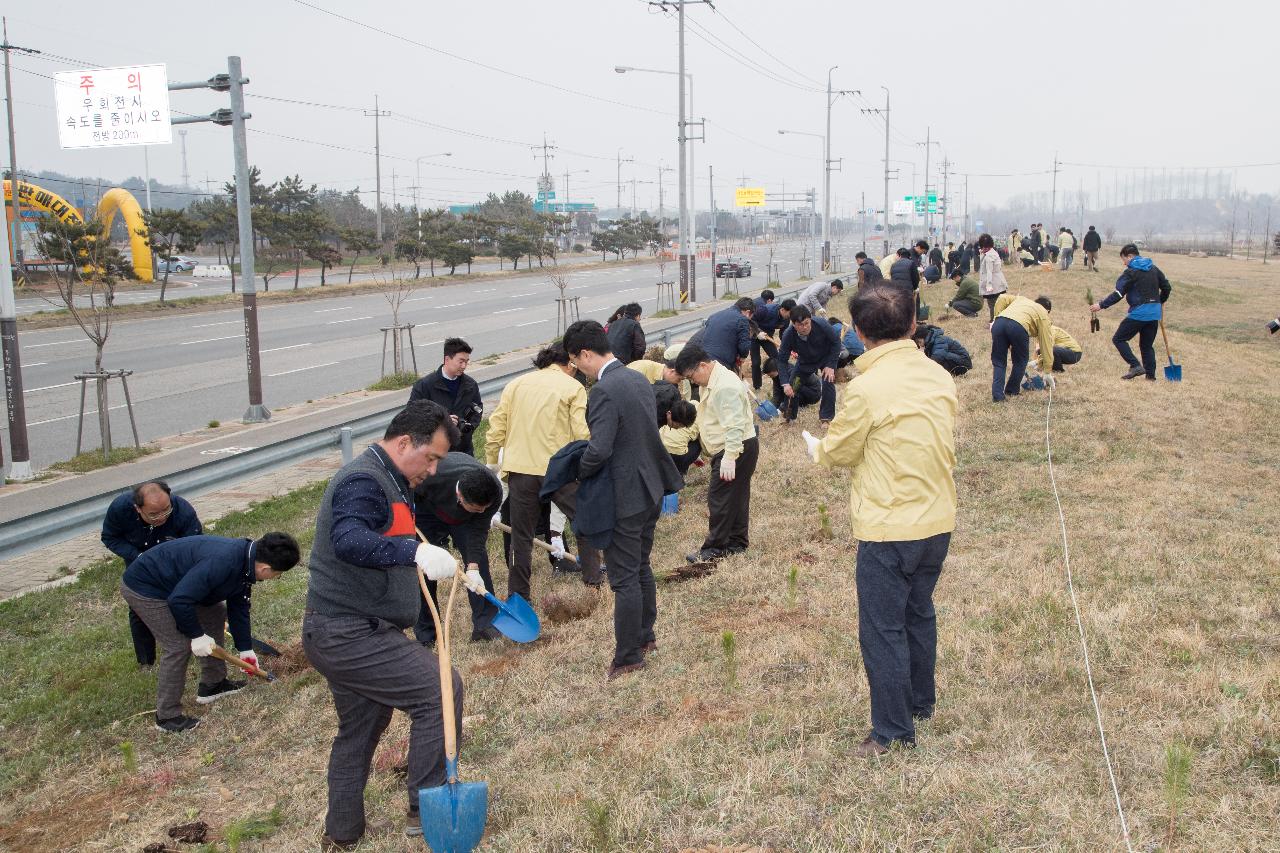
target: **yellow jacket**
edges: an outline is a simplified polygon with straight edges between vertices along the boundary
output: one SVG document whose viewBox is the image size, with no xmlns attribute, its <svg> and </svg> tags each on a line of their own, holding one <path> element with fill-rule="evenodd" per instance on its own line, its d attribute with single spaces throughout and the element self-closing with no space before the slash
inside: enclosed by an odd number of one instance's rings
<svg viewBox="0 0 1280 853">
<path fill-rule="evenodd" d="M 717 361 L 711 373 L 708 385 L 702 395 L 702 403 L 699 413 L 698 426 L 702 444 L 709 456 L 713 456 L 723 450 L 726 458 L 735 459 L 741 454 L 745 441 L 755 436 L 752 399 L 741 379 Z"/>
<path fill-rule="evenodd" d="M 652 385 L 664 379 L 665 365 L 661 362 L 644 359 L 639 359 L 628 363 L 627 367 L 641 373 Z M 691 399 L 691 389 L 689 381 L 681 379 L 678 387 L 681 398 L 686 401 Z"/>
<path fill-rule="evenodd" d="M 567 375 L 556 364 L 518 377 L 504 388 L 497 406 L 490 416 L 486 442 L 486 460 L 490 465 L 498 462 L 499 449 L 503 449 L 501 474 L 516 473 L 544 476 L 551 457 L 565 445 L 576 440 L 589 440 L 590 436 L 586 421 L 587 392 L 581 383 Z"/>
<path fill-rule="evenodd" d="M 1058 235 L 1058 244 L 1060 248 L 1072 248 L 1075 243 L 1074 236 L 1064 231 Z"/>
<path fill-rule="evenodd" d="M 1053 335 L 1055 347 L 1062 347 L 1075 352 L 1082 352 L 1081 345 L 1067 332 L 1054 324 L 1051 329 Z"/>
<path fill-rule="evenodd" d="M 695 423 L 687 427 L 660 426 L 659 431 L 660 437 L 666 450 L 670 453 L 680 455 L 687 452 L 689 444 L 699 437 L 699 422 L 695 420 Z M 691 401 L 695 408 L 699 413 L 699 418 L 701 411 L 701 401 Z"/>
<path fill-rule="evenodd" d="M 844 404 L 818 446 L 817 461 L 823 465 L 852 467 L 851 521 L 854 537 L 862 541 L 914 541 L 954 530 L 956 511 L 954 428 L 959 405 L 953 378 L 908 340 L 879 345 L 855 360 L 859 375 L 847 384 Z"/>
<path fill-rule="evenodd" d="M 997 318 L 1006 317 L 1021 325 L 1040 347 L 1040 364 L 1043 371 L 1051 371 L 1053 362 L 1052 349 L 1054 345 L 1054 338 L 1051 321 L 1048 312 L 1039 304 L 1023 296 L 1004 293 L 997 299 L 994 308 Z"/>
</svg>

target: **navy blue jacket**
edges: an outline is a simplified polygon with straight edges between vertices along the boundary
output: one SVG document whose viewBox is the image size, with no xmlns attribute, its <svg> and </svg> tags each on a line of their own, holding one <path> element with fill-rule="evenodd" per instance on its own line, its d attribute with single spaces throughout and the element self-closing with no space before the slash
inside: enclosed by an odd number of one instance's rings
<svg viewBox="0 0 1280 853">
<path fill-rule="evenodd" d="M 127 567 L 142 553 L 164 541 L 202 534 L 202 527 L 195 510 L 189 502 L 176 495 L 170 495 L 172 513 L 159 526 L 151 526 L 140 517 L 134 505 L 131 490 L 117 496 L 110 504 L 103 522 L 101 540 L 107 548 L 121 558 Z"/>
<path fill-rule="evenodd" d="M 789 321 L 780 315 L 780 305 L 776 302 L 766 304 L 758 296 L 755 300 L 756 306 L 751 319 L 760 331 L 770 335 L 777 331 L 784 330 L 788 325 Z"/>
<path fill-rule="evenodd" d="M 124 574 L 123 583 L 140 596 L 167 601 L 179 632 L 194 640 L 205 633 L 197 618 L 196 607 L 226 602 L 228 624 L 238 650 L 252 649 L 250 625 L 250 596 L 255 577 L 254 543 L 250 540 L 201 535 L 168 541 L 153 547 L 133 561 Z"/>
<path fill-rule="evenodd" d="M 584 538 L 595 548 L 604 549 L 611 543 L 615 514 L 615 496 L 609 466 L 605 464 L 595 473 L 581 480 L 575 499 L 576 511 L 571 525 L 575 535 Z M 565 445 L 549 461 L 540 492 L 540 499 L 547 502 L 559 488 L 579 480 L 579 463 L 590 442 L 578 439 Z"/>
<path fill-rule="evenodd" d="M 701 345 L 710 356 L 731 370 L 736 370 L 737 359 L 747 357 L 750 352 L 750 321 L 738 310 L 731 306 L 709 317 L 702 331 Z"/>
<path fill-rule="evenodd" d="M 836 368 L 844 347 L 833 329 L 826 321 L 814 320 L 811 324 L 810 332 L 806 339 L 801 339 L 793 324 L 782 336 L 777 362 L 780 371 L 779 380 L 786 385 L 797 374 L 813 374 L 824 368 Z M 790 360 L 793 353 L 797 356 L 797 363 L 792 367 Z"/>
<path fill-rule="evenodd" d="M 414 565 L 418 542 L 414 539 L 385 536 L 378 532 L 386 529 L 393 523 L 392 512 L 382 488 L 373 477 L 363 473 L 355 473 L 336 485 L 332 500 L 333 521 L 330 536 L 330 542 L 337 557 L 347 563 L 366 568 L 384 568 Z M 402 493 L 406 504 L 412 508 L 415 504 L 412 490 L 408 482 L 379 445 L 375 444 L 369 448 L 385 467 Z"/>
<path fill-rule="evenodd" d="M 970 355 L 966 348 L 957 340 L 945 335 L 940 327 L 930 326 L 924 341 L 923 350 L 928 357 L 956 376 L 963 375 L 973 367 Z"/>
</svg>

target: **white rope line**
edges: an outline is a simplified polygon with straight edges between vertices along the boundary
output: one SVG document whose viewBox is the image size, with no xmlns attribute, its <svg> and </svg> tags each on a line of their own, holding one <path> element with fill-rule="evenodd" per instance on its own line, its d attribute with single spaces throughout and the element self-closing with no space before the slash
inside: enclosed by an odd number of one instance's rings
<svg viewBox="0 0 1280 853">
<path fill-rule="evenodd" d="M 1079 604 L 1074 587 L 1065 517 L 1057 485 L 1051 447 L 1051 412 L 1053 401 L 1053 385 L 1048 387 L 1048 402 L 1046 408 L 1045 446 L 1051 484 L 1058 511 L 1062 535 L 1063 552 L 1068 588 L 1074 610 L 1084 662 L 1088 685 L 1092 700 L 1098 732 L 1126 848 L 1131 853 L 1133 848 L 1105 734 L 1097 691 L 1094 684 L 1088 647 Z"/>
</svg>

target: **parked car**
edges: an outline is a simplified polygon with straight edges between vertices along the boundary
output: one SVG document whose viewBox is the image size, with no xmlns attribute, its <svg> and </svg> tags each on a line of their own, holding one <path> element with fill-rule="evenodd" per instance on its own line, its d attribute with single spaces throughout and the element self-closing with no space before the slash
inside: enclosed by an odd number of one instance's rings
<svg viewBox="0 0 1280 853">
<path fill-rule="evenodd" d="M 716 278 L 732 278 L 751 277 L 752 273 L 752 268 L 750 260 L 729 258 L 716 264 L 715 271 Z"/>
<path fill-rule="evenodd" d="M 192 259 L 181 256 L 175 256 L 169 259 L 157 258 L 154 272 L 161 274 L 167 271 L 168 273 L 181 272 L 189 272 L 193 270 L 196 264 Z"/>
</svg>

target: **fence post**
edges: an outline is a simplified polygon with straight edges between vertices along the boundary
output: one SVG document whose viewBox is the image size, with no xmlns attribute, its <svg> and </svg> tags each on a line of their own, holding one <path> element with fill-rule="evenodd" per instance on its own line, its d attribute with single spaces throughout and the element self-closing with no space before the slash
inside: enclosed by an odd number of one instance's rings
<svg viewBox="0 0 1280 853">
<path fill-rule="evenodd" d="M 353 460 L 352 437 L 352 428 L 348 426 L 341 427 L 339 436 L 341 449 L 342 458 L 344 465 L 349 463 Z"/>
</svg>

